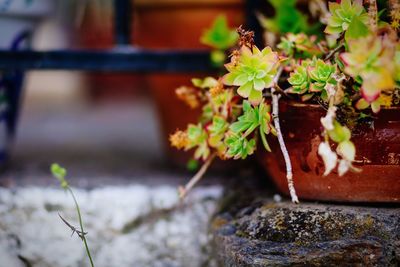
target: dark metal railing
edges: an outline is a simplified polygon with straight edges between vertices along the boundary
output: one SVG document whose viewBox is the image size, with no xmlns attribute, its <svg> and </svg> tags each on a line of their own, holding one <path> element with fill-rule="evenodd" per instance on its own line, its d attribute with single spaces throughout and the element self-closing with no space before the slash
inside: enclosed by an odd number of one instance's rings
<svg viewBox="0 0 400 267">
<path fill-rule="evenodd" d="M 170 50 L 166 51 L 140 50 L 133 48 L 114 49 L 94 51 L 88 50 L 70 51 L 72 50 L 39 52 L 35 51 L 0 51 L 0 69 L 11 70 L 9 69 L 30 70 L 32 69 L 41 70 L 59 69 L 68 70 L 101 71 L 114 72 L 180 72 L 205 72 L 215 69 L 210 62 L 208 51 L 202 51 L 198 50 L 194 51 L 178 51 Z"/>
<path fill-rule="evenodd" d="M 115 34 L 114 38 L 116 45 L 114 49 L 100 50 L 70 50 L 48 51 L 20 51 L 0 50 L 0 70 L 46 70 L 51 69 L 97 71 L 111 71 L 150 72 L 205 72 L 214 70 L 213 66 L 210 62 L 210 55 L 208 50 L 158 50 L 138 49 L 130 45 L 131 41 L 132 10 L 133 0 L 114 0 L 114 16 Z M 260 0 L 247 0 L 245 8 L 246 10 L 246 20 L 247 28 L 258 30 L 257 23 L 254 12 L 257 8 Z M 257 44 L 262 41 L 256 39 Z M 260 33 L 255 35 L 261 37 Z"/>
</svg>

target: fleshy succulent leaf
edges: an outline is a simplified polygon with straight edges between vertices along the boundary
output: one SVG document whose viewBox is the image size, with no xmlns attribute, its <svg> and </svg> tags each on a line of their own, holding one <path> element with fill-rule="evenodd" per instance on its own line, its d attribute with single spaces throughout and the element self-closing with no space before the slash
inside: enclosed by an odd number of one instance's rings
<svg viewBox="0 0 400 267">
<path fill-rule="evenodd" d="M 249 140 L 248 140 L 244 137 L 238 134 L 232 133 L 227 137 L 225 142 L 228 148 L 227 153 L 228 157 L 232 157 L 235 159 L 240 159 L 238 158 L 244 159 L 248 157 L 246 156 L 252 155 L 255 149 L 256 145 L 255 139 L 253 138 Z"/>
<path fill-rule="evenodd" d="M 351 76 L 357 81 L 362 83 L 361 90 L 362 96 L 367 102 L 371 103 L 377 99 L 382 91 L 389 90 L 393 90 L 395 86 L 396 72 L 395 57 L 396 49 L 388 39 L 374 38 L 372 35 L 365 38 L 360 38 L 349 41 L 349 51 L 341 54 L 340 58 L 345 63 L 345 73 Z"/>
<path fill-rule="evenodd" d="M 325 33 L 330 34 L 335 34 L 337 35 L 343 32 L 346 32 L 346 36 L 350 38 L 357 38 L 361 36 L 365 36 L 368 32 L 368 29 L 366 25 L 368 20 L 368 17 L 366 12 L 360 1 L 343 0 L 339 3 L 329 2 L 329 10 L 331 15 L 328 19 L 327 23 L 327 27 L 325 29 Z"/>
<path fill-rule="evenodd" d="M 333 77 L 336 71 L 336 66 L 319 59 L 315 59 L 311 60 L 306 60 L 302 62 L 300 66 L 297 66 L 295 70 L 291 72 L 288 81 L 292 86 L 288 93 L 298 94 L 302 95 L 302 100 L 306 101 L 312 98 L 315 93 L 320 93 L 321 98 L 324 98 L 324 95 L 326 95 L 326 88 L 337 83 Z"/>
<path fill-rule="evenodd" d="M 368 28 L 359 17 L 355 16 L 351 21 L 345 34 L 345 36 L 346 40 L 353 39 L 357 38 L 364 37 L 368 34 L 369 31 Z"/>
<path fill-rule="evenodd" d="M 351 141 L 347 140 L 339 143 L 337 147 L 337 153 L 345 159 L 349 161 L 354 161 L 355 157 L 355 147 L 353 143 Z"/>
<path fill-rule="evenodd" d="M 345 126 L 340 125 L 340 123 L 336 121 L 335 120 L 333 124 L 335 129 L 328 131 L 329 136 L 334 142 L 339 143 L 350 140 L 351 136 L 351 133 L 349 129 Z"/>
</svg>

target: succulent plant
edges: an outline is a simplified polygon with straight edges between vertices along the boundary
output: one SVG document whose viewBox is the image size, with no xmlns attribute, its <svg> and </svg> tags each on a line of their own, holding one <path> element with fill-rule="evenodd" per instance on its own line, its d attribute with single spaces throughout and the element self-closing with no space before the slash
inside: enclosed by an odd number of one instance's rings
<svg viewBox="0 0 400 267">
<path fill-rule="evenodd" d="M 322 53 L 321 49 L 315 45 L 316 36 L 308 36 L 304 33 L 292 34 L 294 33 L 289 33 L 282 37 L 280 42 L 277 46 L 285 55 L 294 57 L 298 54 L 301 54 L 297 56 L 304 58 L 305 57 L 311 57 L 321 55 Z"/>
<path fill-rule="evenodd" d="M 347 40 L 351 38 L 358 38 L 367 35 L 369 30 L 367 26 L 368 20 L 368 15 L 365 10 L 362 4 L 362 0 L 357 0 L 353 1 L 349 0 L 343 0 L 339 2 L 341 3 L 329 2 L 329 10 L 331 15 L 328 19 L 327 28 L 326 26 L 325 32 L 329 34 L 341 34 L 342 32 L 346 32 L 345 36 Z"/>
<path fill-rule="evenodd" d="M 336 70 L 336 67 L 330 63 L 326 63 L 318 58 L 318 60 L 314 59 L 315 60 L 307 60 L 302 62 L 294 71 L 290 73 L 290 78 L 289 76 L 288 81 L 293 87 L 288 91 L 291 93 L 298 94 L 302 95 L 302 100 L 304 101 L 310 99 L 314 93 L 322 92 L 321 97 L 326 100 L 327 96 L 326 90 L 328 85 L 336 85 L 336 80 L 332 77 Z"/>
<path fill-rule="evenodd" d="M 310 63 L 309 61 L 303 61 L 294 71 L 290 73 L 290 77 L 288 78 L 288 82 L 292 85 L 292 89 L 290 91 L 291 93 L 302 94 L 307 93 L 310 87 L 310 80 L 307 69 Z"/>
<path fill-rule="evenodd" d="M 187 142 L 184 148 L 186 150 L 188 150 L 196 147 L 196 149 L 194 153 L 194 157 L 197 159 L 201 159 L 205 160 L 210 154 L 210 150 L 207 143 L 208 137 L 207 133 L 203 128 L 201 124 L 193 125 L 195 124 L 189 124 L 186 133 L 187 131 Z"/>
<path fill-rule="evenodd" d="M 335 72 L 336 69 L 334 65 L 327 63 L 320 59 L 319 58 L 316 62 L 309 67 L 309 75 L 312 81 L 310 89 L 311 92 L 320 92 L 325 89 L 325 88 L 328 83 L 332 84 L 336 84 L 336 80 L 332 77 Z"/>
<path fill-rule="evenodd" d="M 229 125 L 223 117 L 218 116 L 214 116 L 212 122 L 208 127 L 207 125 L 207 130 L 209 133 L 209 137 L 208 139 L 209 145 L 217 150 L 219 155 L 223 155 L 226 149 L 226 147 L 224 143 L 224 139 L 226 132 L 229 128 Z"/>
<path fill-rule="evenodd" d="M 390 107 L 392 104 L 392 96 L 390 95 L 381 94 L 377 99 L 372 102 L 368 102 L 363 98 L 359 99 L 356 104 L 356 108 L 360 110 L 363 110 L 369 107 L 371 108 L 371 109 L 374 113 L 378 113 L 381 109 L 381 107 Z"/>
<path fill-rule="evenodd" d="M 231 124 L 230 129 L 236 134 L 240 134 L 244 137 L 247 137 L 257 129 L 258 129 L 264 146 L 267 151 L 271 151 L 266 139 L 265 135 L 272 133 L 276 135 L 275 129 L 271 123 L 271 114 L 269 113 L 270 107 L 266 104 L 262 102 L 257 107 L 252 107 L 250 103 L 246 101 L 243 101 L 243 115 L 239 117 L 237 121 Z"/>
<path fill-rule="evenodd" d="M 394 60 L 395 56 L 395 47 L 390 44 L 386 44 L 391 41 L 371 36 L 349 41 L 349 51 L 341 54 L 340 58 L 345 63 L 345 72 L 358 81 L 361 77 L 362 86 L 361 90 L 363 98 L 370 103 L 376 100 L 379 96 L 382 90 L 392 90 L 395 86 L 394 78 L 396 77 L 396 69 Z"/>
<path fill-rule="evenodd" d="M 230 63 L 225 65 L 229 73 L 223 77 L 223 83 L 232 86 L 239 86 L 237 93 L 244 98 L 248 98 L 250 102 L 256 105 L 262 101 L 262 93 L 264 89 L 272 86 L 274 77 L 276 75 L 279 64 L 279 58 L 276 52 L 273 52 L 270 47 L 266 47 L 261 51 L 255 46 L 251 49 L 247 47 L 243 46 L 240 51 L 240 54 L 238 58 L 232 58 Z"/>
<path fill-rule="evenodd" d="M 252 138 L 249 140 L 245 137 L 235 133 L 231 132 L 226 139 L 225 143 L 228 147 L 227 154 L 228 157 L 232 157 L 234 159 L 244 159 L 248 157 L 246 156 L 252 155 L 255 150 L 256 146 L 256 142 L 254 138 Z"/>
<path fill-rule="evenodd" d="M 306 35 L 305 29 L 300 26 L 304 21 L 294 21 L 295 16 L 288 15 L 294 13 L 281 7 L 295 8 L 295 0 L 286 1 L 270 0 L 279 11 L 272 20 L 264 20 L 265 26 L 285 34 L 278 45 L 279 52 L 275 52 L 268 46 L 260 51 L 254 44 L 254 33 L 238 28 L 240 50 L 233 50 L 229 63 L 225 65 L 227 73 L 218 79 L 193 80 L 199 91 L 198 95 L 188 91 L 182 91 L 181 98 L 194 106 L 202 103 L 203 113 L 199 124 L 190 124 L 185 131 L 179 131 L 170 137 L 172 145 L 185 150 L 195 148 L 195 158 L 204 160 L 203 166 L 192 179 L 198 180 L 215 156 L 222 158 L 243 159 L 254 153 L 258 143 L 262 142 L 267 151 L 271 150 L 267 140 L 267 134 L 276 135 L 285 162 L 288 187 L 293 203 L 298 201 L 293 182 L 293 172 L 290 153 L 286 147 L 279 120 L 279 97 L 287 97 L 293 100 L 312 101 L 328 111 L 321 119 L 322 130 L 321 135 L 323 141 L 319 144 L 318 153 L 321 157 L 325 166 L 324 176 L 336 169 L 340 176 L 349 171 L 359 171 L 353 165 L 356 155 L 356 149 L 351 139 L 351 129 L 369 119 L 383 107 L 398 106 L 400 102 L 400 44 L 398 31 L 400 3 L 391 0 L 387 10 L 382 10 L 382 5 L 376 5 L 376 1 L 369 1 L 367 13 L 362 0 L 343 0 L 329 3 L 329 13 L 321 0 L 314 7 L 320 15 L 320 21 L 327 24 L 325 38 Z M 227 28 L 221 20 L 216 25 L 228 40 Z M 194 182 L 192 180 L 187 187 L 190 188 Z M 211 30 L 208 35 L 214 37 Z M 285 20 L 291 21 L 286 25 Z"/>
</svg>

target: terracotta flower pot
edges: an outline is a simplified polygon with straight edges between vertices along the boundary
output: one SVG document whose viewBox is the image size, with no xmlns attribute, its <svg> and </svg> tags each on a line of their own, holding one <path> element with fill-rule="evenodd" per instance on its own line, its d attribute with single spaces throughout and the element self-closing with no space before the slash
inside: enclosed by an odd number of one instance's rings
<svg viewBox="0 0 400 267">
<path fill-rule="evenodd" d="M 352 130 L 352 140 L 356 147 L 356 166 L 363 170 L 359 173 L 348 173 L 340 178 L 336 172 L 323 177 L 324 167 L 322 160 L 317 153 L 321 138 L 321 127 L 320 118 L 325 115 L 325 111 L 319 106 L 315 105 L 281 101 L 280 108 L 280 117 L 282 131 L 293 166 L 295 188 L 300 199 L 353 202 L 400 202 L 400 108 L 396 107 L 384 109 L 375 117 L 370 125 L 361 125 Z M 285 164 L 276 138 L 270 138 L 271 147 L 274 153 L 260 152 L 259 159 L 281 192 L 288 195 Z"/>
</svg>

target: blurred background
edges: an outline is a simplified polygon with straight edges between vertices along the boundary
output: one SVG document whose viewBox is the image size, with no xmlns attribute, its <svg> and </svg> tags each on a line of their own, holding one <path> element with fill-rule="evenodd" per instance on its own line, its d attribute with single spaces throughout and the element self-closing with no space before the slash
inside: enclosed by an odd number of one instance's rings
<svg viewBox="0 0 400 267">
<path fill-rule="evenodd" d="M 72 154 L 89 153 L 88 146 L 92 145 L 92 150 L 98 150 L 97 159 L 116 152 L 127 153 L 131 157 L 182 166 L 186 164 L 188 156 L 168 147 L 167 136 L 178 128 L 184 128 L 187 123 L 197 119 L 198 111 L 189 108 L 175 97 L 174 89 L 182 85 L 190 85 L 191 78 L 213 73 L 159 73 L 111 72 L 45 71 L 27 71 L 23 85 L 20 113 L 12 160 L 16 164 L 34 159 L 39 160 L 43 154 L 43 163 L 50 160 L 63 161 L 68 151 Z M 112 0 L 61 1 L 31 0 L 0 1 L 3 18 L 28 21 L 33 32 L 31 48 L 38 51 L 77 49 L 91 50 L 110 49 L 123 50 L 124 46 L 116 45 L 115 4 Z M 239 0 L 189 1 L 171 0 L 131 1 L 131 12 L 129 20 L 129 43 L 137 48 L 164 50 L 171 49 L 207 49 L 200 41 L 200 37 L 218 15 L 225 14 L 231 27 L 236 27 L 244 23 L 244 2 Z M 11 40 L 20 29 L 17 22 L 15 26 L 7 26 Z M 96 159 L 88 155 L 89 160 L 79 160 L 80 165 L 86 166 Z M 50 123 L 59 123 L 52 127 Z M 39 148 L 42 153 L 37 153 Z"/>
<path fill-rule="evenodd" d="M 326 0 L 42 0 L 0 0 L 0 267 L 51 267 L 90 266 L 80 237 L 71 235 L 70 228 L 60 219 L 60 215 L 74 226 L 79 225 L 74 203 L 48 169 L 52 163 L 57 162 L 68 170 L 67 178 L 80 204 L 88 240 L 96 266 L 217 267 L 216 253 L 228 254 L 239 261 L 240 256 L 212 243 L 211 228 L 216 228 L 223 239 L 235 233 L 240 241 L 231 245 L 259 262 L 262 257 L 278 258 L 286 266 L 295 246 L 303 246 L 292 236 L 301 227 L 300 235 L 306 240 L 315 229 L 318 236 L 321 227 L 314 214 L 292 203 L 280 195 L 266 173 L 256 166 L 254 156 L 240 162 L 218 161 L 183 202 L 178 195 L 178 186 L 185 184 L 198 168 L 198 164 L 189 164 L 192 152 L 182 152 L 170 147 L 168 138 L 171 133 L 197 120 L 201 110 L 192 109 L 176 97 L 175 89 L 181 86 L 191 86 L 191 78 L 219 77 L 230 47 L 216 47 L 222 58 L 219 62 L 219 70 L 215 65 L 215 50 L 203 44 L 200 40 L 205 31 L 217 25 L 214 21 L 223 14 L 222 37 L 217 34 L 215 44 L 243 24 L 245 30 L 255 30 L 255 44 L 274 47 L 281 36 L 288 33 L 309 34 L 312 42 L 323 33 L 322 14 L 327 11 Z M 336 251 L 325 253 L 327 242 L 315 244 L 319 252 L 336 262 L 342 254 L 350 258 L 360 250 L 361 257 L 370 250 L 376 253 L 364 257 L 373 260 L 382 247 L 374 240 L 354 245 L 362 229 L 352 236 L 347 250 L 335 238 L 327 237 Z M 252 234 L 263 239 L 249 242 L 262 251 L 266 243 L 274 249 L 260 254 L 244 243 L 246 232 L 242 232 L 239 224 L 226 224 L 233 219 L 227 207 L 242 220 Z M 315 137 L 310 146 L 296 156 L 303 173 L 312 171 L 307 158 L 317 161 Z M 351 220 L 332 217 L 341 232 L 346 225 L 352 225 L 358 209 L 348 208 Z M 295 263 L 303 264 L 303 254 L 311 255 L 310 262 L 320 264 L 316 255 L 300 248 L 300 260 Z M 258 227 L 277 225 L 270 229 L 274 242 L 270 241 Z M 359 227 L 375 223 L 368 209 L 366 215 Z M 280 209 L 272 224 L 265 215 L 276 208 Z M 277 230 L 287 232 L 291 243 L 286 243 Z M 284 172 L 283 161 L 274 165 L 277 172 Z M 322 201 L 320 214 L 328 215 L 326 203 Z M 128 62 L 136 54 L 139 66 L 132 72 L 135 62 Z M 242 208 L 235 205 L 241 201 L 255 204 Z M 295 227 L 282 227 L 288 217 Z M 295 134 L 289 131 L 289 136 L 298 148 Z M 321 161 L 314 169 L 317 174 L 322 167 Z M 255 214 L 256 220 L 246 221 Z M 281 153 L 271 155 L 277 159 Z M 125 71 L 116 70 L 120 65 Z M 312 203 L 307 209 L 315 209 Z"/>
<path fill-rule="evenodd" d="M 255 156 L 239 162 L 217 161 L 197 186 L 183 201 L 179 199 L 177 187 L 188 181 L 198 167 L 189 166 L 192 152 L 181 152 L 169 146 L 168 135 L 198 120 L 200 109 L 192 109 L 176 97 L 175 89 L 181 86 L 191 86 L 191 78 L 218 77 L 221 73 L 223 60 L 219 61 L 220 70 L 212 63 L 213 50 L 199 41 L 205 31 L 218 24 L 213 22 L 223 14 L 222 30 L 229 34 L 241 25 L 247 30 L 255 30 L 255 45 L 275 46 L 280 37 L 287 33 L 305 33 L 318 36 L 323 33 L 318 14 L 327 8 L 323 0 L 60 0 L 0 0 L 0 267 L 26 266 L 53 267 L 90 266 L 80 237 L 71 235 L 70 229 L 59 219 L 59 214 L 74 226 L 79 226 L 74 203 L 51 174 L 49 168 L 52 163 L 57 162 L 68 170 L 67 178 L 80 204 L 88 240 L 96 266 L 218 267 L 210 229 L 221 226 L 222 237 L 236 232 L 237 225 L 224 228 L 232 216 L 224 211 L 226 207 L 246 218 L 268 197 L 268 209 L 283 201 L 290 208 L 294 206 L 282 196 L 263 171 L 255 163 Z M 139 59 L 141 55 L 158 51 L 170 64 L 156 60 L 159 54 L 147 58 L 151 63 Z M 134 63 L 125 60 L 136 54 L 140 66 L 134 72 L 125 66 Z M 230 53 L 229 48 L 216 46 L 225 61 Z M 262 215 L 256 223 L 249 223 L 250 227 L 269 224 Z M 255 205 L 241 209 L 234 203 L 254 201 Z M 240 249 L 251 256 L 252 252 L 240 241 Z M 87 55 L 81 59 L 73 55 L 71 51 Z M 275 253 L 279 246 L 273 250 L 273 257 L 286 258 Z M 127 71 L 115 71 L 120 64 Z M 35 62 L 36 52 L 43 52 Z M 221 219 L 215 217 L 219 212 L 223 213 Z M 7 59 L 11 67 L 3 66 Z M 96 61 L 96 54 L 103 60 Z M 279 245 L 284 244 L 279 237 Z"/>
<path fill-rule="evenodd" d="M 222 193 L 219 176 L 210 175 L 188 198 L 184 205 L 178 200 L 177 186 L 186 182 L 192 174 L 187 171 L 186 164 L 189 156 L 169 148 L 167 135 L 197 119 L 198 111 L 192 110 L 176 98 L 174 90 L 181 85 L 190 85 L 192 77 L 203 77 L 212 73 L 105 72 L 87 72 L 72 70 L 39 70 L 22 72 L 6 69 L 0 76 L 0 94 L 5 90 L 8 101 L 5 110 L 0 109 L 0 161 L 4 163 L 0 177 L 0 267 L 21 266 L 89 266 L 81 240 L 75 236 L 71 237 L 69 230 L 58 216 L 59 212 L 75 226 L 77 222 L 72 200 L 59 188 L 58 181 L 51 176 L 49 169 L 50 163 L 57 162 L 68 169 L 68 180 L 73 187 L 81 206 L 89 241 L 96 266 L 214 266 L 208 246 L 208 222 Z M 244 2 L 237 0 L 143 0 L 131 1 L 129 25 L 122 26 L 130 39 L 116 46 L 119 28 L 114 17 L 116 2 L 125 6 L 128 0 L 0 0 L 0 49 L 5 50 L 62 51 L 71 50 L 132 52 L 131 44 L 139 51 L 143 48 L 165 51 L 169 49 L 207 49 L 198 39 L 218 15 L 225 14 L 231 27 L 237 27 L 244 22 Z M 30 42 L 24 42 L 27 31 L 32 33 Z"/>
</svg>

